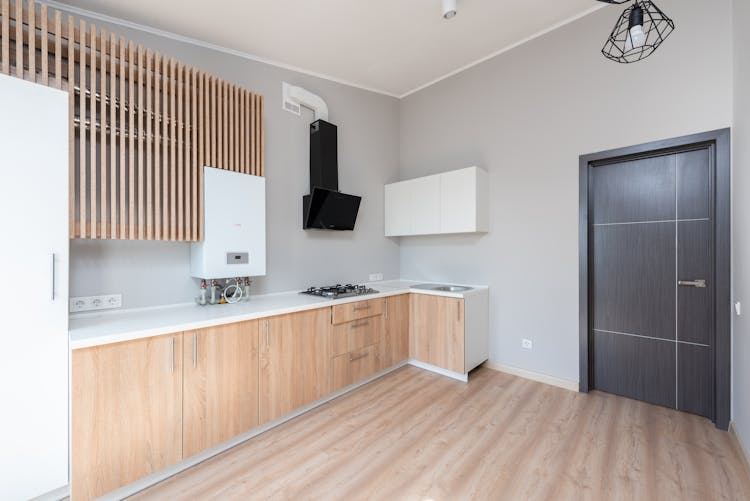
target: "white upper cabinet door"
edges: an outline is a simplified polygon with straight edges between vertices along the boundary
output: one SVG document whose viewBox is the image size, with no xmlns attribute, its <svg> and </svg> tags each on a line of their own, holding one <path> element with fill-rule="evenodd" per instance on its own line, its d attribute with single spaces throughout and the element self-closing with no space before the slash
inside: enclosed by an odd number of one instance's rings
<svg viewBox="0 0 750 501">
<path fill-rule="evenodd" d="M 411 234 L 411 201 L 412 195 L 409 181 L 402 182 L 385 185 L 384 192 L 385 230 L 385 236 L 399 236 Z"/>
<path fill-rule="evenodd" d="M 411 180 L 410 185 L 412 195 L 411 202 L 411 234 L 418 235 L 436 234 L 441 233 L 441 175 L 434 175 Z"/>
<path fill-rule="evenodd" d="M 448 172 L 441 175 L 441 233 L 460 233 L 483 232 L 488 231 L 487 202 L 487 184 L 486 173 L 476 167 L 470 167 L 464 169 Z"/>
</svg>

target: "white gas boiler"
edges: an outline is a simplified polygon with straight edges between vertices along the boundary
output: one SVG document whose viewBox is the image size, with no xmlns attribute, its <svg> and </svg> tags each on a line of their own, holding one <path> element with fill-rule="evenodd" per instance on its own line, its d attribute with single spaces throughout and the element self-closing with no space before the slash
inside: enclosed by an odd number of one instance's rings
<svg viewBox="0 0 750 501">
<path fill-rule="evenodd" d="M 266 274 L 266 216 L 265 178 L 206 166 L 204 167 L 203 198 L 204 222 L 204 240 L 191 245 L 191 275 L 196 278 L 209 279 L 262 276 Z"/>
</svg>

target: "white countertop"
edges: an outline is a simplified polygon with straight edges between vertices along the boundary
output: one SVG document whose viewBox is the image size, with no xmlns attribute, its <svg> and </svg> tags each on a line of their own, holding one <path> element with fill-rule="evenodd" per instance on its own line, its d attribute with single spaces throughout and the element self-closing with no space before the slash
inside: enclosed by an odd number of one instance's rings
<svg viewBox="0 0 750 501">
<path fill-rule="evenodd" d="M 458 293 L 415 289 L 411 287 L 426 282 L 422 281 L 397 280 L 367 284 L 380 293 L 349 297 L 334 300 L 292 292 L 251 296 L 250 301 L 233 304 L 202 306 L 192 303 L 146 308 L 70 315 L 69 328 L 71 350 L 197 329 L 320 308 L 407 293 L 417 293 L 462 298 L 486 290 L 486 286 L 471 286 L 471 290 Z"/>
</svg>

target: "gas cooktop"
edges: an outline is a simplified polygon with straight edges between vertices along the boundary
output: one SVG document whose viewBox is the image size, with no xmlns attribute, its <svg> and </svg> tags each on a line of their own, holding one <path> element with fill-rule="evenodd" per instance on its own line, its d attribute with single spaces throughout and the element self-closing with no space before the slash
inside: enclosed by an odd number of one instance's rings
<svg viewBox="0 0 750 501">
<path fill-rule="evenodd" d="M 311 287 L 304 291 L 299 292 L 302 294 L 324 297 L 333 299 L 378 293 L 378 291 L 363 285 L 355 285 L 349 284 L 345 285 L 337 284 L 333 286 L 317 287 Z"/>
</svg>

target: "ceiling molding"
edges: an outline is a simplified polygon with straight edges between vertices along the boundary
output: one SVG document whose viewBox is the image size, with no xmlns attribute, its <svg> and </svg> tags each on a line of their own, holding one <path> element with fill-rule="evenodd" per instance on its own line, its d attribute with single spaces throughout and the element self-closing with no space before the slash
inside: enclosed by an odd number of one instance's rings
<svg viewBox="0 0 750 501">
<path fill-rule="evenodd" d="M 585 11 L 579 14 L 566 19 L 534 34 L 472 62 L 426 83 L 398 96 L 400 100 L 410 95 L 425 89 L 442 81 L 509 51 L 558 29 L 564 26 L 584 17 L 606 6 L 605 4 L 596 5 Z"/>
<path fill-rule="evenodd" d="M 234 56 L 291 71 L 359 89 L 395 98 L 400 100 L 487 61 L 491 59 L 569 24 L 607 6 L 606 4 L 596 5 L 581 13 L 563 20 L 545 29 L 443 75 L 402 94 L 398 94 L 374 88 L 321 73 L 261 57 L 241 51 L 157 28 L 70 5 L 54 0 L 41 0 L 41 2 L 63 11 L 121 26 L 143 32 Z"/>
<path fill-rule="evenodd" d="M 292 71 L 321 79 L 398 99 L 399 95 L 386 91 L 370 87 L 291 65 L 257 56 L 244 52 L 186 36 L 119 18 L 84 9 L 53 0 L 43 0 L 40 2 L 68 13 L 91 18 L 173 40 L 193 45 L 249 60 Z"/>
</svg>

